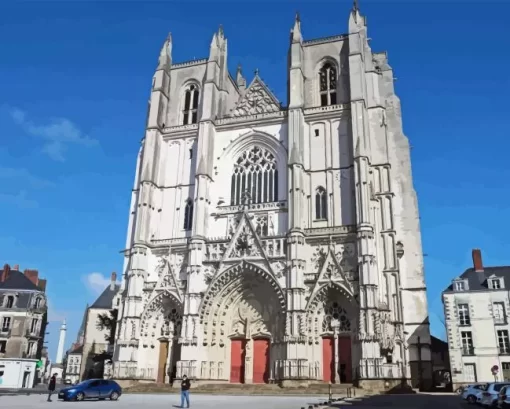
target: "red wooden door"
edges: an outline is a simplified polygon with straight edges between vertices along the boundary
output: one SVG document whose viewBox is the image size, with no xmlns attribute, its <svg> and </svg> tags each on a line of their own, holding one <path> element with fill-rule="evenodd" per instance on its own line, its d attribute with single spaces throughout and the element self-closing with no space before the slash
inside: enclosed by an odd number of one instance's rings
<svg viewBox="0 0 510 409">
<path fill-rule="evenodd" d="M 240 339 L 232 339 L 231 342 L 231 359 L 230 382 L 233 383 L 244 383 L 245 367 L 245 352 L 246 340 Z"/>
<path fill-rule="evenodd" d="M 351 341 L 350 337 L 338 337 L 338 343 L 339 365 L 338 365 L 340 377 L 340 381 L 343 383 L 348 383 L 352 382 L 352 368 L 351 345 Z"/>
<path fill-rule="evenodd" d="M 323 339 L 322 343 L 323 349 L 323 380 L 326 382 L 335 382 L 334 357 L 334 342 L 333 338 L 327 337 Z"/>
<path fill-rule="evenodd" d="M 253 383 L 268 383 L 269 381 L 270 352 L 269 346 L 270 346 L 268 339 L 255 339 L 253 342 Z"/>
</svg>

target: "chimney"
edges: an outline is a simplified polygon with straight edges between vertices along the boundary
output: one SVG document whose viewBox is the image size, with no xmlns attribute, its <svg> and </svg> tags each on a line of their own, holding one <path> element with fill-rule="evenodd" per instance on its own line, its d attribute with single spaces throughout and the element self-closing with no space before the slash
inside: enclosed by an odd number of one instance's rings
<svg viewBox="0 0 510 409">
<path fill-rule="evenodd" d="M 14 265 L 13 270 L 16 271 L 21 271 L 19 269 L 19 265 Z"/>
<path fill-rule="evenodd" d="M 40 291 L 45 292 L 46 288 L 47 280 L 45 279 L 39 279 L 38 282 L 38 287 L 42 290 Z"/>
<path fill-rule="evenodd" d="M 38 286 L 38 270 L 25 269 L 24 271 L 24 275 L 35 285 Z"/>
<path fill-rule="evenodd" d="M 7 264 L 5 264 L 3 268 L 3 270 L 0 276 L 0 282 L 4 282 L 8 279 L 10 271 L 10 266 Z"/>
<path fill-rule="evenodd" d="M 110 290 L 113 291 L 115 290 L 115 288 L 117 276 L 116 272 L 112 272 L 111 277 L 111 281 Z"/>
<path fill-rule="evenodd" d="M 482 260 L 481 250 L 479 249 L 473 249 L 472 252 L 473 265 L 475 272 L 479 273 L 483 273 L 484 271 Z"/>
</svg>

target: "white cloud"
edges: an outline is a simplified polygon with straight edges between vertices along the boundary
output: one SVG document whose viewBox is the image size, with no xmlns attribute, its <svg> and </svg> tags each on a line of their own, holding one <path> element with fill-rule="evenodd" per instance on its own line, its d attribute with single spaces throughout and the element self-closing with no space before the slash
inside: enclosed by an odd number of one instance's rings
<svg viewBox="0 0 510 409">
<path fill-rule="evenodd" d="M 21 168 L 15 168 L 1 167 L 0 165 L 0 179 L 9 179 L 13 181 L 19 185 L 28 185 L 33 188 L 38 189 L 42 189 L 56 186 L 53 182 L 40 178 L 30 173 L 27 169 Z"/>
<path fill-rule="evenodd" d="M 91 292 L 97 295 L 101 294 L 105 289 L 111 282 L 111 278 L 107 277 L 102 274 L 97 272 L 93 272 L 83 277 L 84 282 Z"/>
<path fill-rule="evenodd" d="M 28 133 L 33 136 L 39 137 L 45 140 L 42 151 L 55 161 L 65 161 L 65 153 L 69 144 L 76 144 L 84 146 L 93 146 L 98 144 L 98 141 L 87 136 L 71 121 L 65 118 L 55 118 L 50 120 L 48 124 L 42 125 L 35 124 L 28 119 L 25 112 L 17 108 L 11 108 L 9 112 L 14 122 L 20 126 Z"/>
</svg>

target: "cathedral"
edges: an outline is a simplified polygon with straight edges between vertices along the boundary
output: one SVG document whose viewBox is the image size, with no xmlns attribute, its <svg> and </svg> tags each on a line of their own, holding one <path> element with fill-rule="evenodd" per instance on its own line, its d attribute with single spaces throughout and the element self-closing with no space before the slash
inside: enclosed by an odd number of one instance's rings
<svg viewBox="0 0 510 409">
<path fill-rule="evenodd" d="M 172 62 L 173 39 L 169 35 L 162 48 L 152 82 L 145 133 L 138 156 L 129 219 L 114 358 L 114 379 L 168 383 L 185 375 L 202 383 L 274 383 L 288 385 L 318 382 L 355 383 L 362 387 L 410 379 L 416 384 L 431 376 L 430 337 L 418 206 L 412 178 L 409 142 L 402 129 L 400 102 L 394 91 L 394 77 L 386 53 L 371 51 L 366 20 L 355 3 L 348 17 L 348 33 L 305 41 L 299 15 L 295 19 L 288 43 L 288 104 L 281 103 L 257 73 L 248 82 L 239 67 L 234 77 L 228 72 L 227 38 L 222 26 L 213 34 L 208 58 L 177 63 Z"/>
</svg>

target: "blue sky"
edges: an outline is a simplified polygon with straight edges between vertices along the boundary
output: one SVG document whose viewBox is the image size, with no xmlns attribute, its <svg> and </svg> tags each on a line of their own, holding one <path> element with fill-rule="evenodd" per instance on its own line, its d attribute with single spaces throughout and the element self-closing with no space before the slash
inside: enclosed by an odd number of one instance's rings
<svg viewBox="0 0 510 409">
<path fill-rule="evenodd" d="M 21 268 L 37 268 L 48 281 L 50 304 L 50 353 L 54 358 L 60 319 L 68 318 L 68 345 L 75 338 L 86 302 L 92 302 L 113 271 L 121 272 L 130 196 L 137 151 L 142 137 L 150 85 L 159 50 L 169 30 L 174 34 L 174 62 L 206 57 L 213 32 L 222 24 L 229 42 L 229 65 L 232 73 L 240 62 L 249 81 L 256 68 L 281 100 L 285 101 L 287 41 L 296 9 L 301 13 L 303 35 L 307 39 L 345 33 L 351 1 L 343 0 L 322 2 L 260 1 L 199 2 L 193 1 L 125 2 L 107 1 L 3 2 L 0 15 L 0 233 L 1 263 L 20 264 Z M 413 171 L 419 199 L 432 332 L 441 337 L 444 331 L 436 315 L 442 315 L 440 292 L 454 277 L 471 265 L 471 248 L 481 247 L 486 265 L 510 264 L 506 237 L 510 227 L 508 184 L 510 180 L 507 97 L 510 93 L 508 44 L 510 4 L 501 2 L 378 1 L 361 1 L 374 51 L 387 50 L 397 78 L 396 89 L 402 100 L 404 127 L 412 145 Z"/>
</svg>

